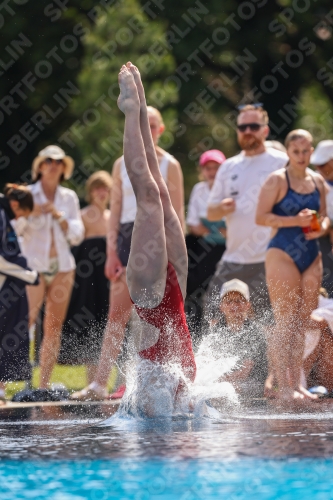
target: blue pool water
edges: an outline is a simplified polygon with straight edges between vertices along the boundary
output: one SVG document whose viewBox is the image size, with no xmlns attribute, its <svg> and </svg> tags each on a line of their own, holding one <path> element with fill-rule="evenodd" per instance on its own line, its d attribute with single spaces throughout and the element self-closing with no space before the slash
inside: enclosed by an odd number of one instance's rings
<svg viewBox="0 0 333 500">
<path fill-rule="evenodd" d="M 102 419 L 82 417 L 51 409 L 34 409 L 19 420 L 17 416 L 3 419 L 0 411 L 0 499 L 97 500 L 115 499 L 124 500 L 208 500 L 212 499 L 233 500 L 274 500 L 333 500 L 333 412 L 327 407 L 308 414 L 273 414 L 264 409 L 245 410 L 236 414 L 224 416 L 221 421 L 176 419 L 138 422 L 132 419 L 114 419 L 109 427 L 98 427 Z"/>
<path fill-rule="evenodd" d="M 102 460 L 73 462 L 65 461 L 43 463 L 30 460 L 22 463 L 5 461 L 0 464 L 1 493 L 0 498 L 7 499 L 26 499 L 69 500 L 89 499 L 96 500 L 110 499 L 157 500 L 208 500 L 212 499 L 241 500 L 261 499 L 308 500 L 328 500 L 333 498 L 333 460 L 288 460 L 284 461 L 249 459 L 234 461 L 158 460 L 139 461 L 135 460 L 111 461 Z"/>
</svg>

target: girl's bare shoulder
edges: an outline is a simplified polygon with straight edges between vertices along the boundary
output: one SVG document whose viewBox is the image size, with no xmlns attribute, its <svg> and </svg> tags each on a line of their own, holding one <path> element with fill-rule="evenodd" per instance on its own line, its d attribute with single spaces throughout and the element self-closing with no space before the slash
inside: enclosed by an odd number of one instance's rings
<svg viewBox="0 0 333 500">
<path fill-rule="evenodd" d="M 93 214 L 95 214 L 97 208 L 90 204 L 85 207 L 80 211 L 82 219 L 90 219 Z"/>
<path fill-rule="evenodd" d="M 285 168 L 281 168 L 277 170 L 276 170 L 271 173 L 269 177 L 284 180 L 285 182 L 286 178 L 286 170 Z"/>
<path fill-rule="evenodd" d="M 274 188 L 278 189 L 285 185 L 286 181 L 286 172 L 285 168 L 282 168 L 272 172 L 267 178 L 265 182 L 265 186 L 270 188 L 270 189 Z"/>
<path fill-rule="evenodd" d="M 325 184 L 325 181 L 321 174 L 318 173 L 310 169 L 308 169 L 308 172 L 312 177 L 318 186 L 319 186 L 324 188 Z"/>
</svg>

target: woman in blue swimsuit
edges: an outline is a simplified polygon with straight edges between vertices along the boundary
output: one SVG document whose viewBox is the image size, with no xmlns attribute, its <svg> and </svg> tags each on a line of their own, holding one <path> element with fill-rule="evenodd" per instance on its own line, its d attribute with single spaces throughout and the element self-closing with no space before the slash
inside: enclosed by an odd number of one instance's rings
<svg viewBox="0 0 333 500">
<path fill-rule="evenodd" d="M 325 232 L 330 223 L 326 215 L 325 190 L 323 178 L 308 168 L 313 147 L 311 134 L 304 130 L 296 130 L 289 133 L 285 142 L 289 159 L 288 165 L 284 168 L 272 173 L 262 187 L 259 197 L 256 219 L 256 224 L 272 227 L 273 232 L 266 256 L 266 277 L 275 319 L 275 326 L 269 341 L 269 356 L 270 366 L 278 385 L 277 397 L 286 401 L 299 400 L 306 398 L 315 399 L 301 384 L 300 380 L 304 347 L 305 330 L 310 327 L 310 314 L 317 307 L 319 291 L 322 278 L 322 262 L 317 239 Z M 320 230 L 303 233 L 303 228 L 310 228 L 314 210 L 320 214 Z"/>
</svg>

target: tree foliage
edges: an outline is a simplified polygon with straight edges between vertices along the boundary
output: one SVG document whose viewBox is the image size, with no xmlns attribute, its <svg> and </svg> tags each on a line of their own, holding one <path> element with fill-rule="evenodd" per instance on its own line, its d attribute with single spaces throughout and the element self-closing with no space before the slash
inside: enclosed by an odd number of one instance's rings
<svg viewBox="0 0 333 500">
<path fill-rule="evenodd" d="M 316 113 L 315 96 L 321 95 L 324 102 L 333 104 L 333 87 L 332 30 L 333 16 L 332 3 L 328 0 L 257 0 L 238 2 L 232 0 L 203 2 L 199 0 L 183 0 L 181 6 L 174 0 L 155 7 L 155 12 L 168 21 L 167 34 L 177 65 L 176 73 L 180 83 L 177 112 L 179 119 L 191 132 L 178 140 L 174 147 L 185 159 L 189 151 L 193 153 L 186 161 L 197 159 L 200 150 L 210 147 L 219 147 L 229 155 L 237 150 L 233 125 L 237 105 L 255 101 L 263 102 L 270 116 L 272 137 L 280 140 L 308 114 Z M 332 122 L 329 109 L 326 114 L 325 123 Z M 333 129 L 326 126 L 327 133 Z"/>
<path fill-rule="evenodd" d="M 47 144 L 57 142 L 59 136 L 73 120 L 69 106 L 70 102 L 79 91 L 77 84 L 77 75 L 80 70 L 83 49 L 82 45 L 83 23 L 90 25 L 91 20 L 87 15 L 93 7 L 94 2 L 73 0 L 69 4 L 66 0 L 57 3 L 31 2 L 27 5 L 28 0 L 18 2 L 4 2 L 1 10 L 0 23 L 2 39 L 2 46 L 0 54 L 0 84 L 1 100 L 0 119 L 1 129 L 0 162 L 1 184 L 15 180 L 29 180 L 29 173 L 32 160 L 39 150 Z"/>
<path fill-rule="evenodd" d="M 175 64 L 172 54 L 164 46 L 164 50 L 154 49 L 154 40 L 163 40 L 165 28 L 162 21 L 152 21 L 141 8 L 137 0 L 122 0 L 117 2 L 106 12 L 101 14 L 97 19 L 94 27 L 85 38 L 85 55 L 82 62 L 82 69 L 79 77 L 80 95 L 73 102 L 72 111 L 78 118 L 78 122 L 63 139 L 67 144 L 67 148 L 72 147 L 78 149 L 83 160 L 79 165 L 77 175 L 85 176 L 97 169 L 103 168 L 110 170 L 115 159 L 122 154 L 124 119 L 116 104 L 119 91 L 117 78 L 120 66 L 129 60 L 135 61 L 140 68 L 145 84 L 146 95 L 148 103 L 155 104 L 154 96 L 159 94 L 162 81 L 174 72 Z M 172 86 L 168 89 L 165 110 L 165 116 L 168 126 L 174 129 L 176 125 L 173 109 L 178 97 L 176 88 Z M 164 145 L 170 145 L 170 136 L 166 135 Z"/>
<path fill-rule="evenodd" d="M 110 169 L 113 161 L 121 152 L 121 133 L 124 120 L 116 108 L 117 86 L 117 73 L 121 64 L 130 58 L 138 65 L 144 77 L 149 103 L 159 108 L 166 119 L 167 129 L 163 144 L 181 161 L 188 189 L 195 182 L 197 160 L 202 151 L 209 148 L 219 148 L 229 156 L 237 151 L 234 128 L 235 109 L 238 104 L 255 101 L 263 102 L 270 115 L 272 136 L 281 140 L 296 125 L 309 127 L 317 140 L 329 138 L 333 130 L 332 104 L 333 100 L 332 7 L 330 0 L 218 0 L 167 0 L 105 0 L 97 2 L 79 0 L 45 3 L 37 2 L 26 5 L 20 0 L 20 6 L 13 2 L 1 11 L 3 43 L 0 66 L 1 112 L 2 128 L 0 166 L 3 181 L 25 178 L 33 157 L 46 143 L 57 142 L 73 155 L 79 167 L 72 186 L 81 186 L 85 178 L 93 169 L 102 168 Z M 29 72 L 34 76 L 33 90 L 22 80 Z M 55 112 L 55 106 L 61 108 L 59 114 L 51 119 L 44 106 Z M 11 140 L 17 133 L 19 137 L 15 152 Z M 39 61 L 51 62 L 52 70 L 48 75 L 48 66 Z M 46 121 L 40 122 L 42 110 L 46 113 Z"/>
</svg>

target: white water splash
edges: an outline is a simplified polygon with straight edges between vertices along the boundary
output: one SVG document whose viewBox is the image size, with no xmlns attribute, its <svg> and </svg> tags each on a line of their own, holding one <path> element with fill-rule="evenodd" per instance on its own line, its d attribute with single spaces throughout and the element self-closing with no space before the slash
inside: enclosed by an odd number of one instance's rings
<svg viewBox="0 0 333 500">
<path fill-rule="evenodd" d="M 137 355 L 132 358 L 132 363 L 127 370 L 127 387 L 117 414 L 100 424 L 104 426 L 111 425 L 115 419 L 128 417 L 137 419 L 154 418 L 199 418 L 203 417 L 218 418 L 219 413 L 205 403 L 214 399 L 212 404 L 222 410 L 229 410 L 239 405 L 237 393 L 231 383 L 221 381 L 221 378 L 236 366 L 237 358 L 222 354 L 218 356 L 213 351 L 215 342 L 209 342 L 205 339 L 200 345 L 196 356 L 197 372 L 194 383 L 189 382 L 184 375 L 180 366 L 176 364 L 163 365 L 142 359 Z"/>
<path fill-rule="evenodd" d="M 194 404 L 194 413 L 199 416 L 205 410 L 206 402 L 211 399 L 214 399 L 214 407 L 217 403 L 218 408 L 227 410 L 239 404 L 237 393 L 231 383 L 222 381 L 224 375 L 228 374 L 235 368 L 238 358 L 229 356 L 222 352 L 216 352 L 215 348 L 216 344 L 215 340 L 218 339 L 218 333 L 205 337 L 200 344 L 196 356 L 197 372 L 195 380 L 191 388 L 191 394 Z"/>
</svg>

